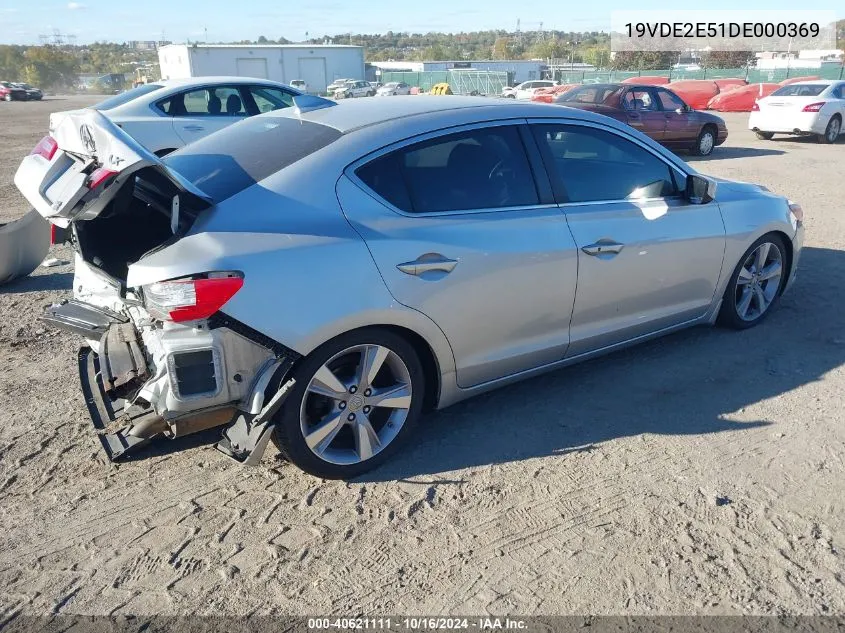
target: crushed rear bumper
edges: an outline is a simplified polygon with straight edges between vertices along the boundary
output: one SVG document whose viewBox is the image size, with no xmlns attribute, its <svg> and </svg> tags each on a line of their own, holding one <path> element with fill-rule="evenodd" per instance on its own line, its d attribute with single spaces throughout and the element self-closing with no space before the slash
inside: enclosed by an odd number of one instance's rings
<svg viewBox="0 0 845 633">
<path fill-rule="evenodd" d="M 146 410 L 134 406 L 127 408 L 125 399 L 112 400 L 107 393 L 102 378 L 100 358 L 90 347 L 85 346 L 81 348 L 78 354 L 78 367 L 81 387 L 90 418 L 103 448 L 110 460 L 115 461 L 122 457 L 128 452 L 147 443 L 152 436 L 142 437 L 129 434 L 129 430 L 135 428 L 160 429 L 163 425 L 163 421 L 151 408 Z"/>
</svg>

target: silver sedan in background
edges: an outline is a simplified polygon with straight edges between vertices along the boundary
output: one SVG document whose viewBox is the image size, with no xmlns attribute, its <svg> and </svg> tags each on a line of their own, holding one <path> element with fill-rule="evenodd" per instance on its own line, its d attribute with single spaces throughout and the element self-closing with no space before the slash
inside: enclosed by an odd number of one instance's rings
<svg viewBox="0 0 845 633">
<path fill-rule="evenodd" d="M 603 116 L 577 109 L 466 97 L 334 101 L 296 96 L 294 107 L 247 119 L 160 160 L 95 111 L 70 116 L 21 163 L 15 182 L 37 210 L 60 226 L 70 226 L 76 259 L 73 301 L 47 309 L 46 320 L 82 335 L 90 344 L 79 355 L 84 396 L 107 453 L 115 459 L 158 435 L 176 437 L 214 426 L 224 427 L 218 449 L 242 463 L 256 463 L 271 438 L 290 461 L 319 477 L 348 478 L 375 467 L 407 441 L 424 411 L 445 407 L 470 396 L 686 327 L 717 323 L 742 330 L 762 322 L 794 278 L 803 240 L 801 207 L 759 186 L 709 179 L 636 130 Z"/>
</svg>

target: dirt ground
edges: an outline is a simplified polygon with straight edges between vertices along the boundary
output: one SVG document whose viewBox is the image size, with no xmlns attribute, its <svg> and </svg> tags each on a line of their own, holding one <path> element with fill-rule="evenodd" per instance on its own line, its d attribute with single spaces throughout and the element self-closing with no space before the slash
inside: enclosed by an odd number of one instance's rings
<svg viewBox="0 0 845 633">
<path fill-rule="evenodd" d="M 706 174 L 761 183 L 804 204 L 808 234 L 798 282 L 764 325 L 744 333 L 699 328 L 489 394 L 427 417 L 412 446 L 380 470 L 354 483 L 319 481 L 268 454 L 261 468 L 243 470 L 210 447 L 216 432 L 159 447 L 122 466 L 107 462 L 90 426 L 76 380 L 76 338 L 46 328 L 35 319 L 44 305 L 71 294 L 71 266 L 38 269 L 34 276 L 0 287 L 0 599 L 0 624 L 17 614 L 447 614 L 451 613 L 534 614 L 845 614 L 845 369 L 845 139 L 830 147 L 805 139 L 759 141 L 744 128 L 748 115 L 728 115 L 728 144 L 694 165 Z M 11 182 L 18 163 L 45 132 L 48 111 L 80 106 L 77 100 L 0 104 L 0 221 L 15 218 L 27 210 Z M 53 253 L 68 261 L 66 248 Z"/>
</svg>

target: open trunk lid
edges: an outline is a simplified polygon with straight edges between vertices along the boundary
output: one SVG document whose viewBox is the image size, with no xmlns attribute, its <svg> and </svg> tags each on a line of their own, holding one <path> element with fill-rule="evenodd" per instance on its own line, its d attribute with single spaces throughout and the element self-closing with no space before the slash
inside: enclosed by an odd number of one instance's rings
<svg viewBox="0 0 845 633">
<path fill-rule="evenodd" d="M 212 206 L 211 198 L 176 172 L 164 165 L 161 160 L 94 108 L 64 113 L 58 120 L 51 120 L 51 136 L 44 139 L 29 156 L 23 160 L 16 173 L 14 181 L 19 190 L 41 215 L 59 226 L 66 227 L 75 220 L 89 220 L 98 216 L 127 181 L 139 170 L 150 167 L 160 172 L 174 184 L 180 192 L 193 198 L 196 206 Z"/>
</svg>

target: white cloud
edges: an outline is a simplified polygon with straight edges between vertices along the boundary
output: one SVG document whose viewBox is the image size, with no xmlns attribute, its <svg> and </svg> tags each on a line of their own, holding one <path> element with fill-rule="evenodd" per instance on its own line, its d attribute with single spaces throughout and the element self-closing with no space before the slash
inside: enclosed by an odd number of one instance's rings
<svg viewBox="0 0 845 633">
<path fill-rule="evenodd" d="M 83 4 L 78 2 L 69 2 L 67 6 L 68 10 L 78 10 L 85 9 L 86 5 Z"/>
</svg>

